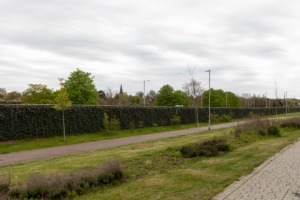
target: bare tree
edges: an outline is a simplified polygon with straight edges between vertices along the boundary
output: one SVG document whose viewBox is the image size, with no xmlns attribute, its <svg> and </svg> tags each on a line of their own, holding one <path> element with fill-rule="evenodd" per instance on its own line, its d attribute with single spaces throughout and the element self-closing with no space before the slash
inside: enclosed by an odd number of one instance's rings
<svg viewBox="0 0 300 200">
<path fill-rule="evenodd" d="M 136 96 L 144 97 L 144 93 L 142 91 L 138 91 L 137 93 L 136 91 Z"/>
<path fill-rule="evenodd" d="M 273 89 L 274 89 L 275 101 L 275 105 L 276 115 L 276 119 L 277 117 L 277 105 L 278 101 L 277 101 L 280 91 L 280 89 L 275 80 L 274 83 L 275 84 Z"/>
<path fill-rule="evenodd" d="M 0 88 L 0 98 L 3 98 L 7 93 L 5 88 Z"/>
<path fill-rule="evenodd" d="M 148 96 L 149 98 L 149 102 L 151 105 L 155 102 L 156 96 L 156 92 L 154 90 L 150 90 L 148 94 L 147 95 L 146 100 Z"/>
<path fill-rule="evenodd" d="M 108 105 L 114 105 L 116 102 L 115 96 L 116 96 L 118 92 L 113 90 L 112 88 L 108 87 L 106 91 L 105 90 L 106 101 Z"/>
<path fill-rule="evenodd" d="M 204 89 L 202 83 L 196 80 L 195 75 L 195 67 L 192 67 L 188 66 L 188 74 L 186 77 L 190 80 L 186 83 L 184 83 L 182 87 L 183 91 L 187 93 L 188 95 L 194 97 L 192 98 L 193 102 L 192 105 L 195 109 L 195 114 L 196 114 L 195 118 L 196 122 L 198 125 L 198 130 L 199 132 L 199 128 L 198 109 L 199 99 L 198 97 L 203 93 Z"/>
</svg>

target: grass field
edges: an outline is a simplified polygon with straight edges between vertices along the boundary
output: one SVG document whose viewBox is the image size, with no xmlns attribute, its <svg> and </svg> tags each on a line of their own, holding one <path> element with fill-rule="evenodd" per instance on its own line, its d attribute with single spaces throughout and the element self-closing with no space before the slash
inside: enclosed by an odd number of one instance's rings
<svg viewBox="0 0 300 200">
<path fill-rule="evenodd" d="M 240 147 L 230 152 L 214 158 L 202 159 L 186 159 L 181 163 L 175 165 L 163 159 L 167 151 L 175 155 L 174 149 L 182 145 L 224 134 L 224 131 L 219 130 L 207 131 L 184 136 L 175 137 L 112 148 L 71 155 L 19 164 L 9 166 L 13 174 L 12 185 L 18 184 L 22 184 L 22 182 L 30 172 L 42 171 L 50 174 L 58 173 L 73 172 L 89 165 L 102 163 L 109 158 L 113 157 L 117 157 L 123 160 L 128 172 L 134 178 L 129 178 L 131 181 L 115 186 L 110 186 L 106 189 L 97 191 L 77 198 L 78 199 L 210 199 L 240 177 L 252 171 L 254 167 L 258 166 L 266 159 L 287 145 L 291 143 L 300 136 L 300 130 L 287 131 L 283 131 L 283 137 L 273 137 L 259 138 L 248 145 Z M 154 165 L 166 170 L 154 170 L 147 167 L 155 161 Z M 2 172 L 7 170 L 8 166 L 4 166 L 0 168 Z M 227 133 L 232 129 L 228 128 Z M 141 175 L 139 178 L 135 175 Z"/>
<path fill-rule="evenodd" d="M 20 151 L 37 149 L 51 147 L 67 145 L 103 140 L 139 135 L 155 133 L 169 131 L 179 130 L 197 127 L 197 124 L 188 124 L 184 125 L 167 126 L 161 127 L 146 127 L 141 129 L 127 130 L 122 130 L 119 134 L 115 134 L 107 136 L 103 133 L 100 132 L 87 134 L 69 135 L 66 136 L 66 142 L 63 141 L 63 136 L 54 137 L 28 140 L 13 141 L 5 142 L 0 142 L 0 154 L 4 154 L 12 152 L 16 152 Z M 289 116 L 299 116 L 300 113 L 290 113 Z M 202 122 L 199 126 L 206 126 L 209 124 L 206 122 Z M 238 120 L 231 120 L 231 122 L 244 120 L 243 118 Z M 277 117 L 284 117 L 286 114 L 281 114 Z M 222 123 L 212 123 L 213 125 Z M 275 117 L 274 115 L 267 117 Z"/>
</svg>

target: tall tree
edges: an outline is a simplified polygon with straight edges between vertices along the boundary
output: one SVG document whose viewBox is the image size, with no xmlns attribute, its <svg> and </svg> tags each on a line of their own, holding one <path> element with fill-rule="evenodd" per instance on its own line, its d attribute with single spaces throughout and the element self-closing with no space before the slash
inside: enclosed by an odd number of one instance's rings
<svg viewBox="0 0 300 200">
<path fill-rule="evenodd" d="M 220 90 L 214 90 L 212 87 L 210 93 L 211 97 L 211 101 L 210 103 L 211 107 L 226 107 L 226 94 L 223 90 L 219 89 Z M 234 93 L 228 92 L 227 93 L 227 102 L 228 107 L 240 107 L 241 105 L 240 100 Z M 205 107 L 208 107 L 209 103 L 209 99 L 208 95 L 209 91 L 205 91 L 204 94 L 203 102 Z"/>
<path fill-rule="evenodd" d="M 29 86 L 23 93 L 23 102 L 29 104 L 52 104 L 54 103 L 55 95 L 53 91 L 53 89 L 49 89 L 46 85 L 36 84 L 28 84 Z"/>
<path fill-rule="evenodd" d="M 63 81 L 65 79 L 61 78 L 57 78 L 59 79 L 61 88 L 55 100 L 56 100 L 57 103 L 53 108 L 59 111 L 60 110 L 62 111 L 63 119 L 63 127 L 64 143 L 65 141 L 65 125 L 64 114 L 65 110 L 66 110 L 70 108 L 72 104 L 69 98 L 67 91 L 63 88 L 64 84 Z"/>
<path fill-rule="evenodd" d="M 67 92 L 72 103 L 75 104 L 94 105 L 98 105 L 98 102 L 96 101 L 99 97 L 98 98 L 98 93 L 95 86 L 94 80 L 94 76 L 91 76 L 91 73 L 82 71 L 82 70 L 77 69 L 76 71 L 70 73 L 70 75 L 63 85 L 64 85 L 64 88 Z"/>
<path fill-rule="evenodd" d="M 188 95 L 180 90 L 174 91 L 173 87 L 169 85 L 165 85 L 161 87 L 156 96 L 156 99 L 153 105 L 156 106 L 173 106 L 178 105 L 189 106 L 190 102 Z"/>
</svg>

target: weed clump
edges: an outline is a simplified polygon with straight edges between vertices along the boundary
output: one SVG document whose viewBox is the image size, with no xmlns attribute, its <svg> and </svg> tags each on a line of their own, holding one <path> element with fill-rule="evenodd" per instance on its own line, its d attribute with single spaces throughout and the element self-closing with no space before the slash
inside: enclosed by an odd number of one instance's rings
<svg viewBox="0 0 300 200">
<path fill-rule="evenodd" d="M 122 165 L 121 161 L 117 159 L 109 159 L 106 163 L 102 165 L 90 166 L 84 169 L 85 170 L 78 171 L 74 174 L 59 174 L 52 176 L 50 176 L 44 173 L 38 172 L 29 173 L 29 175 L 25 181 L 25 186 L 24 190 L 17 188 L 9 190 L 10 182 L 10 173 L 4 173 L 0 175 L 0 200 L 3 195 L 10 198 L 31 199 L 55 199 L 72 198 L 77 195 L 81 195 L 86 193 L 92 190 L 96 187 L 102 184 L 110 184 L 116 181 L 120 181 L 124 176 Z"/>
<path fill-rule="evenodd" d="M 289 127 L 300 128 L 300 118 L 291 118 L 293 119 L 288 119 L 281 122 L 280 125 L 282 127 Z"/>
<path fill-rule="evenodd" d="M 49 194 L 49 198 L 52 199 L 60 199 L 65 198 L 67 197 L 69 192 L 68 189 L 64 188 L 54 188 L 50 190 Z"/>
<path fill-rule="evenodd" d="M 188 158 L 197 157 L 214 157 L 219 155 L 219 151 L 229 151 L 230 149 L 230 147 L 228 143 L 227 145 L 227 140 L 223 138 L 219 138 L 217 139 L 213 139 L 192 144 L 180 147 L 180 151 L 183 156 L 184 157 Z"/>
<path fill-rule="evenodd" d="M 8 196 L 11 198 L 19 198 L 21 196 L 22 192 L 23 191 L 17 188 L 14 189 L 12 189 L 8 192 Z"/>
</svg>

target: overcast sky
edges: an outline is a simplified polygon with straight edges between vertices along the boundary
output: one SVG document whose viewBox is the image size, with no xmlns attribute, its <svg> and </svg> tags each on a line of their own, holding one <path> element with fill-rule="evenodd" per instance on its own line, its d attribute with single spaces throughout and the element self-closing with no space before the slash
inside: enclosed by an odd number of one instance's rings
<svg viewBox="0 0 300 200">
<path fill-rule="evenodd" d="M 77 68 L 93 74 L 97 90 L 104 90 L 110 87 L 114 90 L 119 90 L 120 84 L 123 84 L 123 91 L 132 94 L 143 89 L 143 80 L 152 80 L 146 83 L 146 91 L 152 89 L 157 91 L 165 84 L 170 84 L 175 90 L 180 89 L 187 80 L 183 74 L 187 75 L 187 66 L 196 66 L 196 78 L 208 87 L 208 75 L 205 71 L 211 68 L 211 87 L 240 94 L 247 93 L 261 95 L 268 91 L 268 97 L 274 97 L 274 79 L 280 87 L 282 96 L 284 91 L 288 92 L 289 97 L 295 96 L 300 99 L 300 30 L 299 26 L 300 20 L 300 0 L 279 1 L 269 0 L 254 0 L 250 1 L 232 0 L 162 0 L 141 1 L 137 0 L 112 0 L 106 1 L 92 0 L 0 0 L 0 87 L 4 87 L 8 92 L 16 90 L 22 92 L 31 84 L 44 84 L 51 88 L 58 89 L 58 77 L 68 78 L 69 74 Z"/>
</svg>

